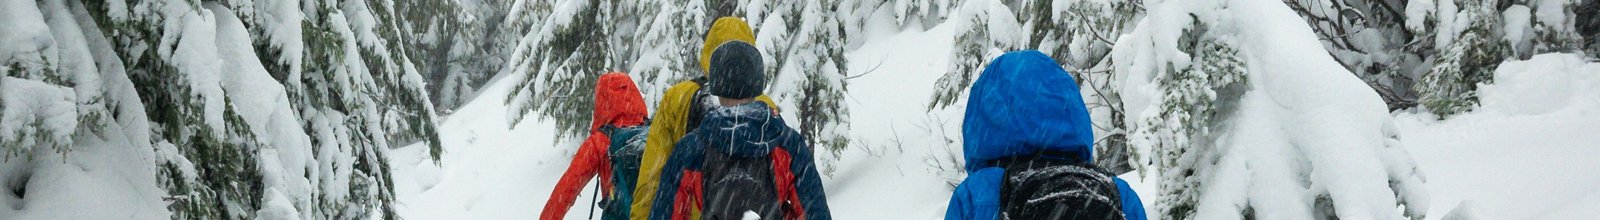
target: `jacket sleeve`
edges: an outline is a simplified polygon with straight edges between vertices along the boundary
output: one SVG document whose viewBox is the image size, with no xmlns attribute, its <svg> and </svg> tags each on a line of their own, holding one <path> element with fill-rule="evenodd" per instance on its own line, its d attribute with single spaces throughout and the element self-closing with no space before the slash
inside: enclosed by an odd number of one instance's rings
<svg viewBox="0 0 1600 220">
<path fill-rule="evenodd" d="M 647 214 L 651 220 L 679 219 L 674 216 L 674 209 L 679 206 L 687 206 L 692 204 L 675 204 L 674 201 L 678 201 L 679 191 L 687 186 L 680 186 L 685 172 L 691 169 L 699 170 L 692 165 L 701 163 L 702 155 L 698 153 L 703 148 L 698 143 L 698 136 L 688 135 L 681 139 L 678 145 L 678 150 L 672 152 L 671 156 L 664 165 L 658 183 L 660 187 L 653 195 L 653 199 L 660 202 L 653 203 Z"/>
<path fill-rule="evenodd" d="M 1000 182 L 1004 174 L 1004 169 L 991 167 L 979 170 L 971 174 L 955 189 L 947 209 L 945 220 L 988 220 L 999 219 L 999 200 Z"/>
<path fill-rule="evenodd" d="M 791 151 L 791 157 L 790 170 L 794 172 L 796 179 L 794 184 L 802 207 L 804 217 L 809 220 L 826 220 L 831 219 L 831 212 L 828 206 L 824 188 L 818 171 L 815 164 L 813 151 L 797 133 L 791 137 L 798 137 L 792 139 L 784 146 Z"/>
<path fill-rule="evenodd" d="M 562 219 L 568 210 L 573 204 L 576 197 L 592 178 L 603 172 L 607 172 L 610 167 L 605 165 L 610 164 L 605 150 L 610 141 L 603 134 L 593 133 L 582 144 L 567 169 L 557 183 L 540 216 L 540 220 L 557 220 Z"/>
<path fill-rule="evenodd" d="M 1120 178 L 1114 178 L 1114 179 L 1119 191 L 1119 198 L 1122 203 L 1121 209 L 1125 215 L 1125 219 L 1130 220 L 1143 220 L 1147 219 L 1146 213 L 1141 200 L 1138 195 L 1127 182 Z"/>
<path fill-rule="evenodd" d="M 675 143 L 687 132 L 684 128 L 688 103 L 692 101 L 694 92 L 698 90 L 698 85 L 687 81 L 670 87 L 658 106 L 658 110 L 652 118 L 651 126 L 647 136 L 645 151 L 641 157 L 641 164 L 630 210 L 630 220 L 644 220 L 649 216 L 656 193 L 659 175 L 666 160 L 673 150 Z"/>
<path fill-rule="evenodd" d="M 970 218 L 969 211 L 972 201 L 970 201 L 970 186 L 964 182 L 956 187 L 947 205 L 947 209 L 944 220 L 965 220 Z"/>
</svg>

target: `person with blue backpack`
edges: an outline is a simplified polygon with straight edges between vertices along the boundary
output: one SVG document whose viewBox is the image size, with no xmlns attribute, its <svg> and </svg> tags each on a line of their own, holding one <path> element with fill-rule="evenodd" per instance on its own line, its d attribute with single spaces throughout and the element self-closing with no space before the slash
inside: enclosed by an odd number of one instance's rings
<svg viewBox="0 0 1600 220">
<path fill-rule="evenodd" d="M 649 129 L 646 106 L 639 90 L 628 75 L 614 72 L 601 75 L 597 83 L 594 99 L 594 110 L 590 134 L 580 146 L 571 163 L 556 185 L 540 216 L 541 220 L 555 220 L 562 219 L 584 186 L 597 175 L 600 180 L 600 190 L 604 192 L 598 206 L 603 207 L 602 220 L 622 220 L 628 218 L 634 188 L 638 175 L 646 134 Z"/>
<path fill-rule="evenodd" d="M 1127 183 L 1113 174 L 1093 165 L 1094 137 L 1088 112 L 1073 77 L 1048 56 L 1037 50 L 1007 52 L 990 63 L 971 87 L 962 128 L 965 168 L 969 175 L 954 191 L 947 209 L 946 220 L 1035 219 L 1145 219 L 1143 204 Z"/>
</svg>

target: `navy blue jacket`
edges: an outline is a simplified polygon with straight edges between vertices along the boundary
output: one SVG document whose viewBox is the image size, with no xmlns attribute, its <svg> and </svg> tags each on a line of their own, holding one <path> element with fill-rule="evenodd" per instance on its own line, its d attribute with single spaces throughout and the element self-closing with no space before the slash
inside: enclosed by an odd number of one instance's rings
<svg viewBox="0 0 1600 220">
<path fill-rule="evenodd" d="M 699 127 L 680 139 L 663 168 L 649 216 L 653 220 L 677 219 L 699 211 L 703 207 L 697 207 L 701 200 L 701 173 L 705 150 L 708 146 L 734 157 L 760 157 L 769 156 L 774 160 L 775 176 L 780 198 L 787 204 L 800 204 L 796 206 L 785 207 L 787 217 L 803 217 L 810 220 L 825 220 L 831 218 L 820 176 L 815 166 L 812 151 L 800 134 L 789 127 L 767 106 L 759 101 L 736 106 L 714 108 L 707 112 Z"/>
</svg>

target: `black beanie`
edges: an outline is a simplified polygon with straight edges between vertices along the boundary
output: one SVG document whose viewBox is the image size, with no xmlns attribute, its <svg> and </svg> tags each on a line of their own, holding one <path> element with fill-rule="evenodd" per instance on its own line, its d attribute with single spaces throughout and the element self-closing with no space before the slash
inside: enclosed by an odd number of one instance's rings
<svg viewBox="0 0 1600 220">
<path fill-rule="evenodd" d="M 717 47 L 711 57 L 708 80 L 706 89 L 713 95 L 720 97 L 737 99 L 752 98 L 761 94 L 765 87 L 766 81 L 762 56 L 754 46 L 748 43 L 737 41 L 730 41 Z"/>
</svg>

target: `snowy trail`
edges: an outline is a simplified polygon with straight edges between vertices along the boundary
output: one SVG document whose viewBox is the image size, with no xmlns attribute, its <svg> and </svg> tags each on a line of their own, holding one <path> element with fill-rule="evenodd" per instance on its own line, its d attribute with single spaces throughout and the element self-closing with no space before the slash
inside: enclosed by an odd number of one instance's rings
<svg viewBox="0 0 1600 220">
<path fill-rule="evenodd" d="M 1600 167 L 1591 160 L 1600 156 L 1600 113 L 1600 77 L 1564 76 L 1543 79 L 1541 74 L 1522 74 L 1526 79 L 1497 78 L 1503 86 L 1489 88 L 1485 100 L 1521 100 L 1528 103 L 1502 103 L 1487 101 L 1482 110 L 1439 122 L 1410 113 L 1394 115 L 1403 142 L 1428 177 L 1428 188 L 1433 197 L 1429 219 L 1439 219 L 1464 199 L 1475 202 L 1474 210 L 1489 219 L 1579 219 L 1600 215 L 1600 188 Z M 839 219 L 941 219 L 954 182 L 960 179 L 960 139 L 945 140 L 945 136 L 959 136 L 963 104 L 929 112 L 925 107 L 933 84 L 946 68 L 952 37 L 950 27 L 942 25 L 926 31 L 916 30 L 880 34 L 849 53 L 851 76 L 866 74 L 848 81 L 852 147 L 837 157 L 832 175 L 823 177 L 833 216 Z M 417 144 L 390 152 L 401 218 L 414 219 L 534 219 L 542 209 L 551 189 L 570 161 L 577 142 L 553 143 L 554 124 L 533 117 L 508 130 L 507 107 L 502 101 L 515 82 L 493 82 L 477 98 L 444 120 L 439 126 L 446 151 L 439 165 L 427 160 L 426 148 Z M 1122 176 L 1132 182 L 1149 209 L 1153 210 L 1157 187 L 1131 174 Z M 588 219 L 591 187 L 582 192 L 565 218 Z M 1578 91 L 1559 99 L 1522 97 L 1545 94 L 1537 88 Z M 1592 65 L 1563 70 L 1527 69 L 1533 73 L 1556 71 L 1579 73 L 1600 67 Z M 818 151 L 818 159 L 833 157 L 825 151 Z M 1569 83 L 1556 85 L 1541 82 Z"/>
<path fill-rule="evenodd" d="M 959 145 L 944 146 L 943 132 L 959 133 L 960 109 L 924 111 L 933 83 L 945 69 L 945 56 L 928 56 L 932 54 L 949 54 L 949 47 L 928 45 L 950 45 L 950 29 L 941 27 L 928 32 L 910 31 L 868 43 L 849 55 L 854 75 L 870 70 L 874 72 L 850 81 L 853 136 L 858 142 L 840 155 L 833 176 L 823 178 L 833 215 L 841 219 L 933 219 L 942 217 L 952 186 L 947 183 L 960 167 L 948 160 L 944 170 L 934 168 L 936 156 L 959 155 Z M 514 129 L 507 129 L 504 115 L 508 108 L 501 102 L 512 84 L 494 81 L 479 97 L 454 113 L 439 126 L 446 151 L 439 166 L 426 159 L 425 146 L 413 146 L 397 149 L 391 154 L 401 216 L 416 219 L 531 219 L 537 217 L 555 183 L 570 161 L 577 142 L 552 144 L 554 126 L 548 122 L 529 118 Z M 592 187 L 587 187 L 567 215 L 568 220 L 587 218 Z"/>
<path fill-rule="evenodd" d="M 852 147 L 839 155 L 833 175 L 823 177 L 833 217 L 841 219 L 942 219 L 954 183 L 960 179 L 960 139 L 945 140 L 946 135 L 959 136 L 963 108 L 959 104 L 947 109 L 928 111 L 925 107 L 935 81 L 946 70 L 953 38 L 950 28 L 942 25 L 926 31 L 916 30 L 885 34 L 849 53 L 851 76 L 862 75 L 849 81 Z M 554 126 L 548 122 L 531 119 L 508 131 L 505 120 L 506 106 L 501 102 L 512 84 L 492 81 L 480 97 L 454 113 L 439 126 L 446 151 L 440 167 L 427 160 L 424 146 L 411 146 L 395 150 L 391 158 L 402 217 L 415 219 L 536 219 L 553 186 L 570 161 L 577 142 L 552 145 Z M 567 215 L 567 219 L 587 219 L 592 187 L 587 187 Z M 1137 178 L 1127 177 L 1141 190 L 1153 192 L 1155 186 L 1137 184 Z M 818 158 L 833 157 L 826 150 L 817 151 Z"/>
<path fill-rule="evenodd" d="M 867 74 L 848 81 L 850 95 L 847 99 L 851 112 L 851 137 L 857 142 L 851 145 L 852 149 L 841 154 L 838 169 L 825 183 L 833 216 L 840 219 L 930 219 L 942 217 L 952 187 L 945 184 L 944 174 L 928 164 L 931 155 L 944 155 L 960 148 L 945 148 L 940 131 L 959 133 L 959 111 L 939 110 L 928 112 L 924 108 L 936 80 L 945 70 L 948 57 L 951 47 L 927 45 L 952 45 L 949 25 L 943 25 L 926 32 L 912 30 L 871 42 L 849 54 L 852 75 Z"/>
<path fill-rule="evenodd" d="M 440 125 L 442 140 L 446 149 L 438 165 L 427 159 L 426 147 L 421 145 L 410 146 L 393 151 L 391 158 L 399 203 L 398 213 L 403 217 L 415 219 L 532 219 L 536 218 L 556 180 L 567 165 L 576 147 L 575 143 L 569 144 L 553 145 L 554 125 L 532 118 L 513 129 L 509 129 L 505 117 L 507 109 L 501 102 L 512 84 L 497 82 L 478 98 L 457 111 Z M 567 217 L 583 218 L 587 211 L 575 209 Z M 577 201 L 588 202 L 589 191 L 585 191 Z"/>
</svg>

